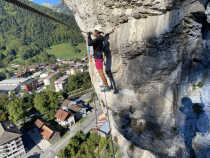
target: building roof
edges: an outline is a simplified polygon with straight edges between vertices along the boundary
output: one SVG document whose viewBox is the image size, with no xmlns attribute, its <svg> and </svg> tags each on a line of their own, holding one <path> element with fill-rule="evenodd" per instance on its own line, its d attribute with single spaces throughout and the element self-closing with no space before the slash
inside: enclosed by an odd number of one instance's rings
<svg viewBox="0 0 210 158">
<path fill-rule="evenodd" d="M 74 104 L 73 104 L 69 106 L 69 109 L 75 112 L 79 112 L 81 108 L 81 107 Z"/>
<path fill-rule="evenodd" d="M 44 122 L 39 119 L 37 119 L 34 124 L 40 129 L 40 127 L 41 129 L 44 124 Z"/>
<path fill-rule="evenodd" d="M 50 128 L 45 125 L 43 125 L 43 127 L 41 129 L 41 133 L 40 134 L 47 140 L 49 140 L 52 136 L 54 133 L 54 131 L 50 129 Z"/>
<path fill-rule="evenodd" d="M 77 104 L 78 107 L 83 108 L 87 108 L 82 104 Z"/>
<path fill-rule="evenodd" d="M 51 79 L 51 78 L 59 73 L 58 71 L 51 73 L 50 75 L 45 78 L 46 79 L 48 80 Z"/>
<path fill-rule="evenodd" d="M 10 121 L 6 121 L 1 123 L 0 124 L 0 145 L 6 144 L 7 143 L 17 138 L 21 137 L 21 133 L 20 132 L 14 124 Z"/>
<path fill-rule="evenodd" d="M 70 114 L 67 112 L 61 109 L 59 109 L 55 115 L 55 118 L 60 119 L 58 120 L 65 121 L 67 119 Z"/>
<path fill-rule="evenodd" d="M 62 77 L 55 81 L 56 84 L 62 83 L 66 81 L 68 78 L 68 76 L 66 75 Z"/>
<path fill-rule="evenodd" d="M 27 81 L 29 78 L 11 78 L 13 79 L 9 79 L 1 81 L 0 80 L 0 85 L 18 85 L 23 83 Z"/>
<path fill-rule="evenodd" d="M 6 92 L 15 90 L 20 86 L 18 85 L 1 85 L 0 83 L 0 91 L 2 92 Z"/>
<path fill-rule="evenodd" d="M 71 102 L 70 101 L 66 99 L 65 101 L 64 99 L 64 102 L 62 104 L 63 107 L 69 106 L 67 105 Z"/>
<path fill-rule="evenodd" d="M 40 130 L 40 134 L 47 140 L 49 140 L 52 136 L 54 133 L 54 131 L 50 129 L 46 124 L 45 126 L 45 123 L 39 119 L 37 119 L 34 124 L 35 124 L 38 129 Z"/>
</svg>

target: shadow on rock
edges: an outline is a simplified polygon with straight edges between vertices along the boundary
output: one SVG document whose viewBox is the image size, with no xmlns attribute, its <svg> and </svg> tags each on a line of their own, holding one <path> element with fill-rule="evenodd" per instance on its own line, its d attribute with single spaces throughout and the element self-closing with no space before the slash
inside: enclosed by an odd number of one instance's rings
<svg viewBox="0 0 210 158">
<path fill-rule="evenodd" d="M 185 144 L 187 152 L 189 158 L 196 158 L 196 155 L 194 150 L 192 146 L 192 141 L 194 137 L 195 137 L 197 132 L 201 133 L 205 133 L 208 132 L 209 126 L 209 120 L 207 115 L 203 109 L 205 105 L 197 103 L 192 103 L 192 101 L 190 98 L 186 97 L 185 97 L 183 98 L 182 99 L 182 107 L 180 107 L 180 111 L 184 114 L 185 114 L 185 122 L 183 127 L 181 131 Z"/>
<path fill-rule="evenodd" d="M 112 61 L 112 57 L 110 47 L 109 38 L 109 34 L 107 34 L 106 36 L 105 34 L 104 41 L 104 53 L 106 57 L 105 70 L 108 77 L 111 85 L 110 87 L 114 89 L 114 92 L 115 94 L 118 93 L 118 89 L 117 89 L 113 75 L 111 71 Z"/>
</svg>

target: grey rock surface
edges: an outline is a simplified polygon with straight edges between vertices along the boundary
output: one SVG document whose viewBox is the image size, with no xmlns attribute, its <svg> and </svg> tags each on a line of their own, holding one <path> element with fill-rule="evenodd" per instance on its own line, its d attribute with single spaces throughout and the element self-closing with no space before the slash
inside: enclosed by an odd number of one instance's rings
<svg viewBox="0 0 210 158">
<path fill-rule="evenodd" d="M 207 6 L 206 12 L 207 18 L 208 23 L 210 23 L 210 1 Z"/>
<path fill-rule="evenodd" d="M 113 137 L 116 137 L 124 158 L 130 157 L 139 158 L 181 158 L 185 156 L 187 151 L 183 140 L 179 134 L 179 128 L 185 116 L 179 112 L 180 100 L 183 96 L 180 91 L 183 89 L 183 83 L 187 84 L 191 84 L 199 67 L 208 67 L 209 61 L 209 50 L 210 28 L 207 24 L 206 15 L 208 9 L 206 10 L 207 1 L 181 0 L 64 0 L 66 4 L 70 7 L 74 14 L 79 27 L 84 31 L 91 31 L 95 25 L 100 24 L 103 28 L 105 32 L 109 32 L 112 28 L 116 27 L 115 33 L 111 34 L 109 39 L 111 52 L 111 62 L 108 62 L 116 83 L 119 90 L 119 94 L 107 93 L 102 93 L 100 87 L 102 83 L 93 65 L 90 65 L 90 72 L 93 83 L 100 101 L 109 107 L 111 116 L 112 133 Z"/>
</svg>

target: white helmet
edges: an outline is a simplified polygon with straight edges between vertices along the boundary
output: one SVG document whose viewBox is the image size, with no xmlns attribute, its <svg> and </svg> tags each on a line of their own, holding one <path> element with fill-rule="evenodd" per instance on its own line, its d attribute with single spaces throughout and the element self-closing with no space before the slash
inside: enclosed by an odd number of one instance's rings
<svg viewBox="0 0 210 158">
<path fill-rule="evenodd" d="M 96 30 L 100 32 L 103 32 L 103 30 L 101 26 L 100 25 L 96 25 L 94 28 L 94 30 Z"/>
</svg>

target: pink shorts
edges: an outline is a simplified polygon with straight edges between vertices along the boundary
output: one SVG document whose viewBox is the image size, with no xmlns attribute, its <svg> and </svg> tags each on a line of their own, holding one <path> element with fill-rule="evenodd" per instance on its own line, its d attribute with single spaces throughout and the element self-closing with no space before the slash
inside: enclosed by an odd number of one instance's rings
<svg viewBox="0 0 210 158">
<path fill-rule="evenodd" d="M 98 70 L 102 70 L 103 68 L 103 59 L 95 59 L 95 63 L 97 71 Z"/>
</svg>

